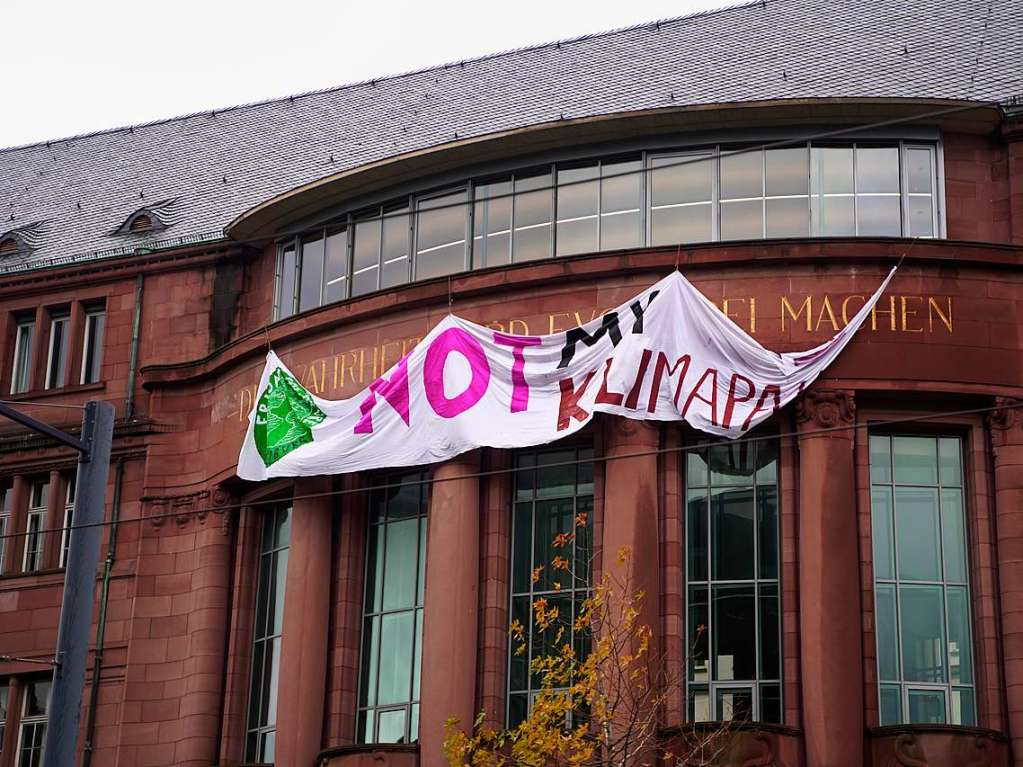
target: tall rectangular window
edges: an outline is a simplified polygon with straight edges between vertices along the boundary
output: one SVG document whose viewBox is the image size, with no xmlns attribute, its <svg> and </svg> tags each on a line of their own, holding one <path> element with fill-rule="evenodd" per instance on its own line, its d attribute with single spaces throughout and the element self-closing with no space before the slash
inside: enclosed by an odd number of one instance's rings
<svg viewBox="0 0 1023 767">
<path fill-rule="evenodd" d="M 86 384 L 100 381 L 105 330 L 105 309 L 98 308 L 87 310 L 85 316 L 85 333 L 83 341 L 83 351 L 80 383 Z"/>
<path fill-rule="evenodd" d="M 872 434 L 870 440 L 871 507 L 880 721 L 882 725 L 905 723 L 943 723 L 976 725 L 976 716 L 961 440 L 952 436 L 911 436 Z"/>
<path fill-rule="evenodd" d="M 589 637 L 575 630 L 575 621 L 580 612 L 582 603 L 590 594 L 592 552 L 593 450 L 587 447 L 569 447 L 518 454 L 516 458 L 515 489 L 512 527 L 511 614 L 525 629 L 526 652 L 517 654 L 515 645 L 509 648 L 508 724 L 513 727 L 524 720 L 542 683 L 541 678 L 529 672 L 532 661 L 555 652 L 553 629 L 539 633 L 532 618 L 534 600 L 542 597 L 559 610 L 558 622 L 580 658 L 589 652 Z M 555 538 L 561 533 L 573 535 L 569 572 L 558 571 L 551 565 L 555 556 L 566 556 L 566 550 L 555 545 Z M 532 573 L 541 566 L 539 577 L 534 581 Z"/>
<path fill-rule="evenodd" d="M 367 554 L 366 585 L 363 618 L 363 638 L 357 740 L 363 743 L 410 743 L 418 740 L 422 624 L 429 486 L 426 472 L 415 472 L 383 479 L 386 488 L 375 490 L 371 496 Z"/>
<path fill-rule="evenodd" d="M 51 316 L 45 388 L 50 389 L 64 386 L 67 363 L 68 331 L 70 324 L 70 316 L 65 311 Z"/>
<path fill-rule="evenodd" d="M 282 319 L 292 316 L 296 310 L 297 262 L 296 247 L 294 243 L 290 243 L 281 249 L 278 258 L 275 303 L 276 310 L 274 319 Z"/>
<path fill-rule="evenodd" d="M 42 763 L 43 747 L 47 723 L 47 708 L 51 682 L 47 680 L 34 680 L 26 682 L 22 690 L 22 704 L 17 753 L 17 767 L 40 767 Z"/>
<path fill-rule="evenodd" d="M 68 552 L 70 547 L 76 488 L 76 474 L 71 474 L 66 477 L 65 484 L 65 501 L 63 519 L 63 523 L 59 567 L 66 567 Z"/>
<path fill-rule="evenodd" d="M 286 577 L 290 536 L 291 506 L 281 505 L 265 510 L 261 534 L 253 646 L 246 743 L 246 760 L 254 762 L 274 762 L 278 686 Z"/>
<path fill-rule="evenodd" d="M 12 487 L 10 480 L 2 480 L 0 483 L 0 574 L 5 572 L 4 552 L 6 548 L 6 535 L 10 532 L 11 509 Z"/>
<path fill-rule="evenodd" d="M 15 332 L 15 339 L 11 379 L 11 394 L 26 392 L 31 388 L 32 382 L 31 360 L 33 339 L 35 327 L 35 321 L 31 319 L 17 321 Z"/>
<path fill-rule="evenodd" d="M 688 672 L 688 705 L 690 721 L 727 720 L 781 722 L 781 647 L 777 462 L 777 442 L 770 440 L 718 446 L 687 451 L 686 565 L 688 610 L 687 645 L 690 654 Z"/>
<path fill-rule="evenodd" d="M 416 219 L 416 245 L 415 278 L 419 280 L 460 272 L 467 268 L 467 193 L 464 188 L 454 192 L 434 197 L 422 198 L 418 200 Z"/>
<path fill-rule="evenodd" d="M 48 502 L 49 484 L 47 480 L 38 480 L 31 483 L 29 503 L 26 520 L 26 530 L 22 568 L 24 572 L 32 572 L 41 569 L 44 550 L 45 522 Z"/>
</svg>

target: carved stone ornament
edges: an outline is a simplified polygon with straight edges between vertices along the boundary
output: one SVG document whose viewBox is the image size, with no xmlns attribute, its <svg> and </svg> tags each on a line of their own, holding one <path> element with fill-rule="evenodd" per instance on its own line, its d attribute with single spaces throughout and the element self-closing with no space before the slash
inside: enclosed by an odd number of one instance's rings
<svg viewBox="0 0 1023 767">
<path fill-rule="evenodd" d="M 179 528 L 185 526 L 194 519 L 204 525 L 209 509 L 207 502 L 211 491 L 203 490 L 179 496 L 155 496 L 148 498 L 152 526 L 158 530 L 171 518 Z"/>
<path fill-rule="evenodd" d="M 797 401 L 797 421 L 810 429 L 818 428 L 823 429 L 855 425 L 855 403 L 852 391 L 845 390 L 811 389 L 803 394 Z"/>
<path fill-rule="evenodd" d="M 995 448 L 1012 444 L 1023 444 L 1023 400 L 1015 398 L 1001 397 L 996 397 L 994 403 L 996 409 L 989 412 L 986 418 L 991 435 L 992 444 Z"/>
</svg>

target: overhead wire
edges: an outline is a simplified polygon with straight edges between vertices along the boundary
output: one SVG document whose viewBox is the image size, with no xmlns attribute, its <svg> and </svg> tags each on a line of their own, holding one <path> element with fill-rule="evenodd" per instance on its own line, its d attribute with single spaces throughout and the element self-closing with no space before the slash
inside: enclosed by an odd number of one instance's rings
<svg viewBox="0 0 1023 767">
<path fill-rule="evenodd" d="M 611 455 L 595 455 L 591 458 L 556 461 L 544 464 L 544 469 L 610 462 L 677 453 L 681 454 L 723 447 L 793 438 L 817 436 L 861 429 L 874 429 L 988 413 L 998 410 L 1013 410 L 1023 408 L 1022 402 L 1010 403 L 949 411 L 942 411 L 861 423 L 785 431 L 770 431 L 760 434 L 750 434 L 735 439 L 701 440 L 682 445 Z M 438 478 L 429 478 L 375 484 L 313 493 L 295 494 L 277 500 L 290 502 L 360 494 L 412 486 L 432 485 L 452 481 L 460 481 L 515 474 L 523 470 L 517 467 L 490 469 Z M 253 501 L 201 507 L 119 519 L 116 524 L 173 519 L 224 512 L 266 505 L 277 501 L 271 499 L 264 501 Z M 63 527 L 0 534 L 0 540 L 80 529 L 109 526 L 116 523 L 110 519 L 103 521 Z M 389 472 L 422 470 L 424 466 L 392 467 Z M 294 479 L 288 476 L 271 479 Z"/>
</svg>

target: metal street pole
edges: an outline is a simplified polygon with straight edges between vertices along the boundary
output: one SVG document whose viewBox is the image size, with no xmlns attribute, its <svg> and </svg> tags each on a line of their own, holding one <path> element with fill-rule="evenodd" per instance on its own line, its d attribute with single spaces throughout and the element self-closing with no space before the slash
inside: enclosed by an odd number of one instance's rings
<svg viewBox="0 0 1023 767">
<path fill-rule="evenodd" d="M 85 449 L 80 454 L 77 472 L 76 490 L 55 658 L 55 667 L 48 708 L 49 718 L 44 740 L 43 767 L 71 767 L 74 763 L 87 661 L 101 535 L 113 432 L 114 408 L 109 402 L 86 402 L 80 439 Z"/>
</svg>

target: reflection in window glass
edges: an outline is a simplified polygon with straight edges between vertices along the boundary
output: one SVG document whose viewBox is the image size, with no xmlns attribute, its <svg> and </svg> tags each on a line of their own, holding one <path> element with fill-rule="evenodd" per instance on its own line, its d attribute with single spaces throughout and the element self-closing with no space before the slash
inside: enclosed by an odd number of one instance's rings
<svg viewBox="0 0 1023 767">
<path fill-rule="evenodd" d="M 517 175 L 514 180 L 513 214 L 514 226 L 512 241 L 513 262 L 517 263 L 552 257 L 553 194 L 551 188 L 553 180 L 549 172 L 536 175 L 521 177 Z"/>
<path fill-rule="evenodd" d="M 45 388 L 58 388 L 64 385 L 67 366 L 68 331 L 70 326 L 70 317 L 66 312 L 57 314 L 51 317 L 49 344 L 49 352 L 47 356 L 47 366 Z"/>
<path fill-rule="evenodd" d="M 688 675 L 690 721 L 738 718 L 756 721 L 781 722 L 781 685 L 780 602 L 778 575 L 778 505 L 776 444 L 772 440 L 691 450 L 687 452 L 686 567 L 689 612 L 687 629 L 690 658 Z"/>
<path fill-rule="evenodd" d="M 650 245 L 664 245 L 692 242 L 705 242 L 713 240 L 713 188 L 715 164 L 709 153 L 651 157 L 650 162 Z"/>
<path fill-rule="evenodd" d="M 808 237 L 810 224 L 808 198 L 809 174 L 809 155 L 806 147 L 769 150 L 765 151 L 766 205 L 766 237 Z"/>
<path fill-rule="evenodd" d="M 601 168 L 600 215 L 600 250 L 609 250 L 636 247 L 642 244 L 641 232 L 642 161 L 602 163 Z"/>
<path fill-rule="evenodd" d="M 87 310 L 85 318 L 85 332 L 83 342 L 83 352 L 81 374 L 81 383 L 86 384 L 101 381 L 103 349 L 105 332 L 105 310 L 100 308 Z"/>
<path fill-rule="evenodd" d="M 415 472 L 386 479 L 379 484 L 389 486 L 374 491 L 371 497 L 363 626 L 363 642 L 357 738 L 360 743 L 410 743 L 418 740 L 421 650 L 428 497 L 429 489 L 426 472 Z"/>
<path fill-rule="evenodd" d="M 466 237 L 467 219 L 466 192 L 462 190 L 454 193 L 420 200 L 417 209 L 415 278 L 421 280 L 459 272 L 465 270 L 467 248 Z"/>
<path fill-rule="evenodd" d="M 591 165 L 587 167 L 559 169 L 557 174 L 558 184 L 557 202 L 558 208 L 557 235 L 557 255 L 564 256 L 597 251 L 599 247 L 600 170 L 598 165 Z"/>
<path fill-rule="evenodd" d="M 35 325 L 34 320 L 19 320 L 15 332 L 15 342 L 11 380 L 11 394 L 28 391 L 32 384 L 31 367 L 30 363 Z"/>
<path fill-rule="evenodd" d="M 559 609 L 559 620 L 566 642 L 570 642 L 581 658 L 589 652 L 589 637 L 575 630 L 574 622 L 589 591 L 592 547 L 593 472 L 592 449 L 567 447 L 519 454 L 516 458 L 515 489 L 513 518 L 511 614 L 525 629 L 526 653 L 515 653 L 519 642 L 511 642 L 509 648 L 508 725 L 514 727 L 526 717 L 541 680 L 529 672 L 532 661 L 555 651 L 553 631 L 538 632 L 531 617 L 534 600 L 541 598 Z M 576 534 L 568 551 L 555 546 L 555 537 L 562 533 Z M 551 568 L 552 559 L 559 554 L 571 560 L 568 573 Z M 535 583 L 530 573 L 539 566 L 543 566 Z M 585 524 L 577 524 L 579 514 L 586 514 Z"/>
<path fill-rule="evenodd" d="M 253 640 L 246 741 L 246 761 L 272 763 L 274 759 L 277 704 L 285 587 L 290 539 L 291 506 L 283 505 L 266 510 L 263 516 L 260 544 L 255 622 Z"/>
<path fill-rule="evenodd" d="M 899 149 L 895 147 L 873 147 L 857 145 L 855 149 L 856 165 L 856 206 L 857 234 L 863 236 L 900 236 L 902 229 L 901 222 Z"/>
<path fill-rule="evenodd" d="M 323 297 L 323 303 L 330 303 L 341 300 L 348 295 L 347 285 L 348 279 L 347 227 L 328 229 L 326 234 Z"/>
<path fill-rule="evenodd" d="M 282 319 L 290 316 L 295 313 L 296 295 L 295 297 L 297 257 L 294 244 L 283 248 L 279 257 L 277 295 L 277 319 Z"/>
<path fill-rule="evenodd" d="M 763 176 L 764 164 L 764 152 L 759 150 L 734 154 L 724 154 L 720 159 L 720 221 L 721 239 L 727 240 L 763 238 L 764 192 Z"/>
<path fill-rule="evenodd" d="M 512 225 L 512 182 L 508 180 L 476 185 L 474 189 L 475 203 L 473 221 L 473 255 L 474 267 L 483 268 L 504 265 L 510 263 Z"/>
<path fill-rule="evenodd" d="M 962 488 L 961 441 L 954 437 L 870 435 L 870 458 L 876 635 L 881 724 L 926 723 L 976 724 L 970 607 Z"/>
<path fill-rule="evenodd" d="M 321 292 L 324 279 L 324 242 L 322 232 L 313 237 L 302 239 L 299 298 L 299 311 L 303 312 L 321 305 Z"/>
<path fill-rule="evenodd" d="M 934 159 L 934 150 L 930 147 L 909 147 L 906 151 L 906 163 L 908 215 L 907 220 L 909 236 L 920 237 L 933 237 L 936 233 L 936 208 L 933 189 L 935 176 Z"/>
<path fill-rule="evenodd" d="M 17 762 L 18 767 L 41 767 L 43 751 L 48 714 L 47 710 L 51 684 L 50 680 L 30 680 L 24 685 L 22 695 L 22 705 Z"/>
</svg>

